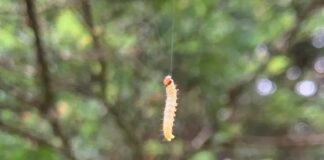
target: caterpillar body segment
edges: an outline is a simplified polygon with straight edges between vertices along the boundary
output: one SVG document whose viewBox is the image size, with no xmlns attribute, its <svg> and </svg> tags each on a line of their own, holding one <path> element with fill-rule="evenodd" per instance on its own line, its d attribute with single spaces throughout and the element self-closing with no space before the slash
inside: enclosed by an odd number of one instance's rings
<svg viewBox="0 0 324 160">
<path fill-rule="evenodd" d="M 163 83 L 166 89 L 166 99 L 164 112 L 163 123 L 163 132 L 164 136 L 167 141 L 171 141 L 174 137 L 173 132 L 172 134 L 173 128 L 174 119 L 176 115 L 177 97 L 177 91 L 178 91 L 174 82 L 171 76 L 169 75 L 164 78 Z"/>
</svg>

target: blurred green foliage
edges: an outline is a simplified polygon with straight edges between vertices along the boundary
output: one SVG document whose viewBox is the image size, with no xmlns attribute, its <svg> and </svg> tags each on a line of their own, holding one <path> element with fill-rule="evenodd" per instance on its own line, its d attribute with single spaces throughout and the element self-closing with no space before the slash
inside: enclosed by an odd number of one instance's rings
<svg viewBox="0 0 324 160">
<path fill-rule="evenodd" d="M 42 0 L 34 0 L 36 13 L 48 65 L 55 102 L 53 108 L 71 146 L 65 148 L 63 140 L 56 134 L 49 120 L 44 117 L 36 107 L 44 101 L 38 63 L 36 57 L 35 39 L 26 10 L 25 1 L 0 0 L 0 160 L 18 160 L 27 159 L 44 160 L 72 159 L 63 151 L 70 147 L 75 158 L 80 160 L 105 159 L 184 159 L 196 160 L 255 159 L 271 160 L 276 159 L 323 159 L 324 123 L 323 112 L 323 73 L 315 72 L 313 66 L 323 49 L 311 45 L 315 31 L 324 26 L 324 12 L 320 7 L 324 4 L 319 0 L 248 0 L 244 1 L 226 0 L 91 0 L 60 1 Z M 174 128 L 175 140 L 168 142 L 164 141 L 161 131 L 161 121 L 165 97 L 164 88 L 161 81 L 165 75 L 169 74 L 171 41 L 174 35 L 174 60 L 173 77 L 179 89 L 179 104 Z M 298 90 L 298 84 L 304 80 L 311 80 L 315 85 L 315 93 L 303 97 L 304 90 Z M 13 130 L 8 125 L 46 140 L 52 146 L 37 144 L 37 140 Z M 89 2 L 92 27 L 88 23 L 87 14 L 83 2 Z M 104 88 L 101 82 L 102 78 L 108 80 Z M 293 52 L 295 48 L 304 54 Z M 296 78 L 289 78 L 288 74 L 292 74 Z M 108 64 L 103 67 L 101 60 Z M 174 30 L 170 27 L 174 21 Z M 293 67 L 298 69 L 291 73 Z M 104 76 L 100 77 L 104 70 Z"/>
</svg>

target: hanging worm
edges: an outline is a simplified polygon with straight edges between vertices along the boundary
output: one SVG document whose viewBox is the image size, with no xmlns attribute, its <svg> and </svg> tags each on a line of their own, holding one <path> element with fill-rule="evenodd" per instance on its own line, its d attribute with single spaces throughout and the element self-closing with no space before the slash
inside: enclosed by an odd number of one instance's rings
<svg viewBox="0 0 324 160">
<path fill-rule="evenodd" d="M 173 80 L 171 76 L 169 75 L 164 78 L 163 83 L 166 89 L 166 100 L 164 112 L 163 125 L 163 132 L 164 136 L 167 141 L 171 141 L 174 137 L 174 136 L 172 133 L 173 124 L 176 110 L 177 102 L 177 90 Z"/>
</svg>

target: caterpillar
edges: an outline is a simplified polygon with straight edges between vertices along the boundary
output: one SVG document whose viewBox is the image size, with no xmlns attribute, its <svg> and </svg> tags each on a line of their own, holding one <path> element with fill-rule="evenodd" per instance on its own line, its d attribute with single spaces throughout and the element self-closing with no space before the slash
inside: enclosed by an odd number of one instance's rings
<svg viewBox="0 0 324 160">
<path fill-rule="evenodd" d="M 167 141 L 171 141 L 174 137 L 174 136 L 172 133 L 174 119 L 176 110 L 177 102 L 177 91 L 178 91 L 174 82 L 171 76 L 169 75 L 168 75 L 164 78 L 163 83 L 166 89 L 166 99 L 164 112 L 163 123 L 163 132 L 164 136 Z"/>
</svg>

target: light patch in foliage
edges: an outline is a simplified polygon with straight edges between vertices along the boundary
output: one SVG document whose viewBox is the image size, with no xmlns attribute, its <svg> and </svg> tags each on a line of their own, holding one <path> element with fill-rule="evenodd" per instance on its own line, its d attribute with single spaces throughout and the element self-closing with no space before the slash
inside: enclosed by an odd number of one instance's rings
<svg viewBox="0 0 324 160">
<path fill-rule="evenodd" d="M 267 71 L 271 73 L 269 74 L 274 74 L 274 75 L 282 73 L 287 67 L 289 64 L 289 59 L 285 56 L 275 56 L 275 57 L 271 59 L 267 67 Z"/>
</svg>

